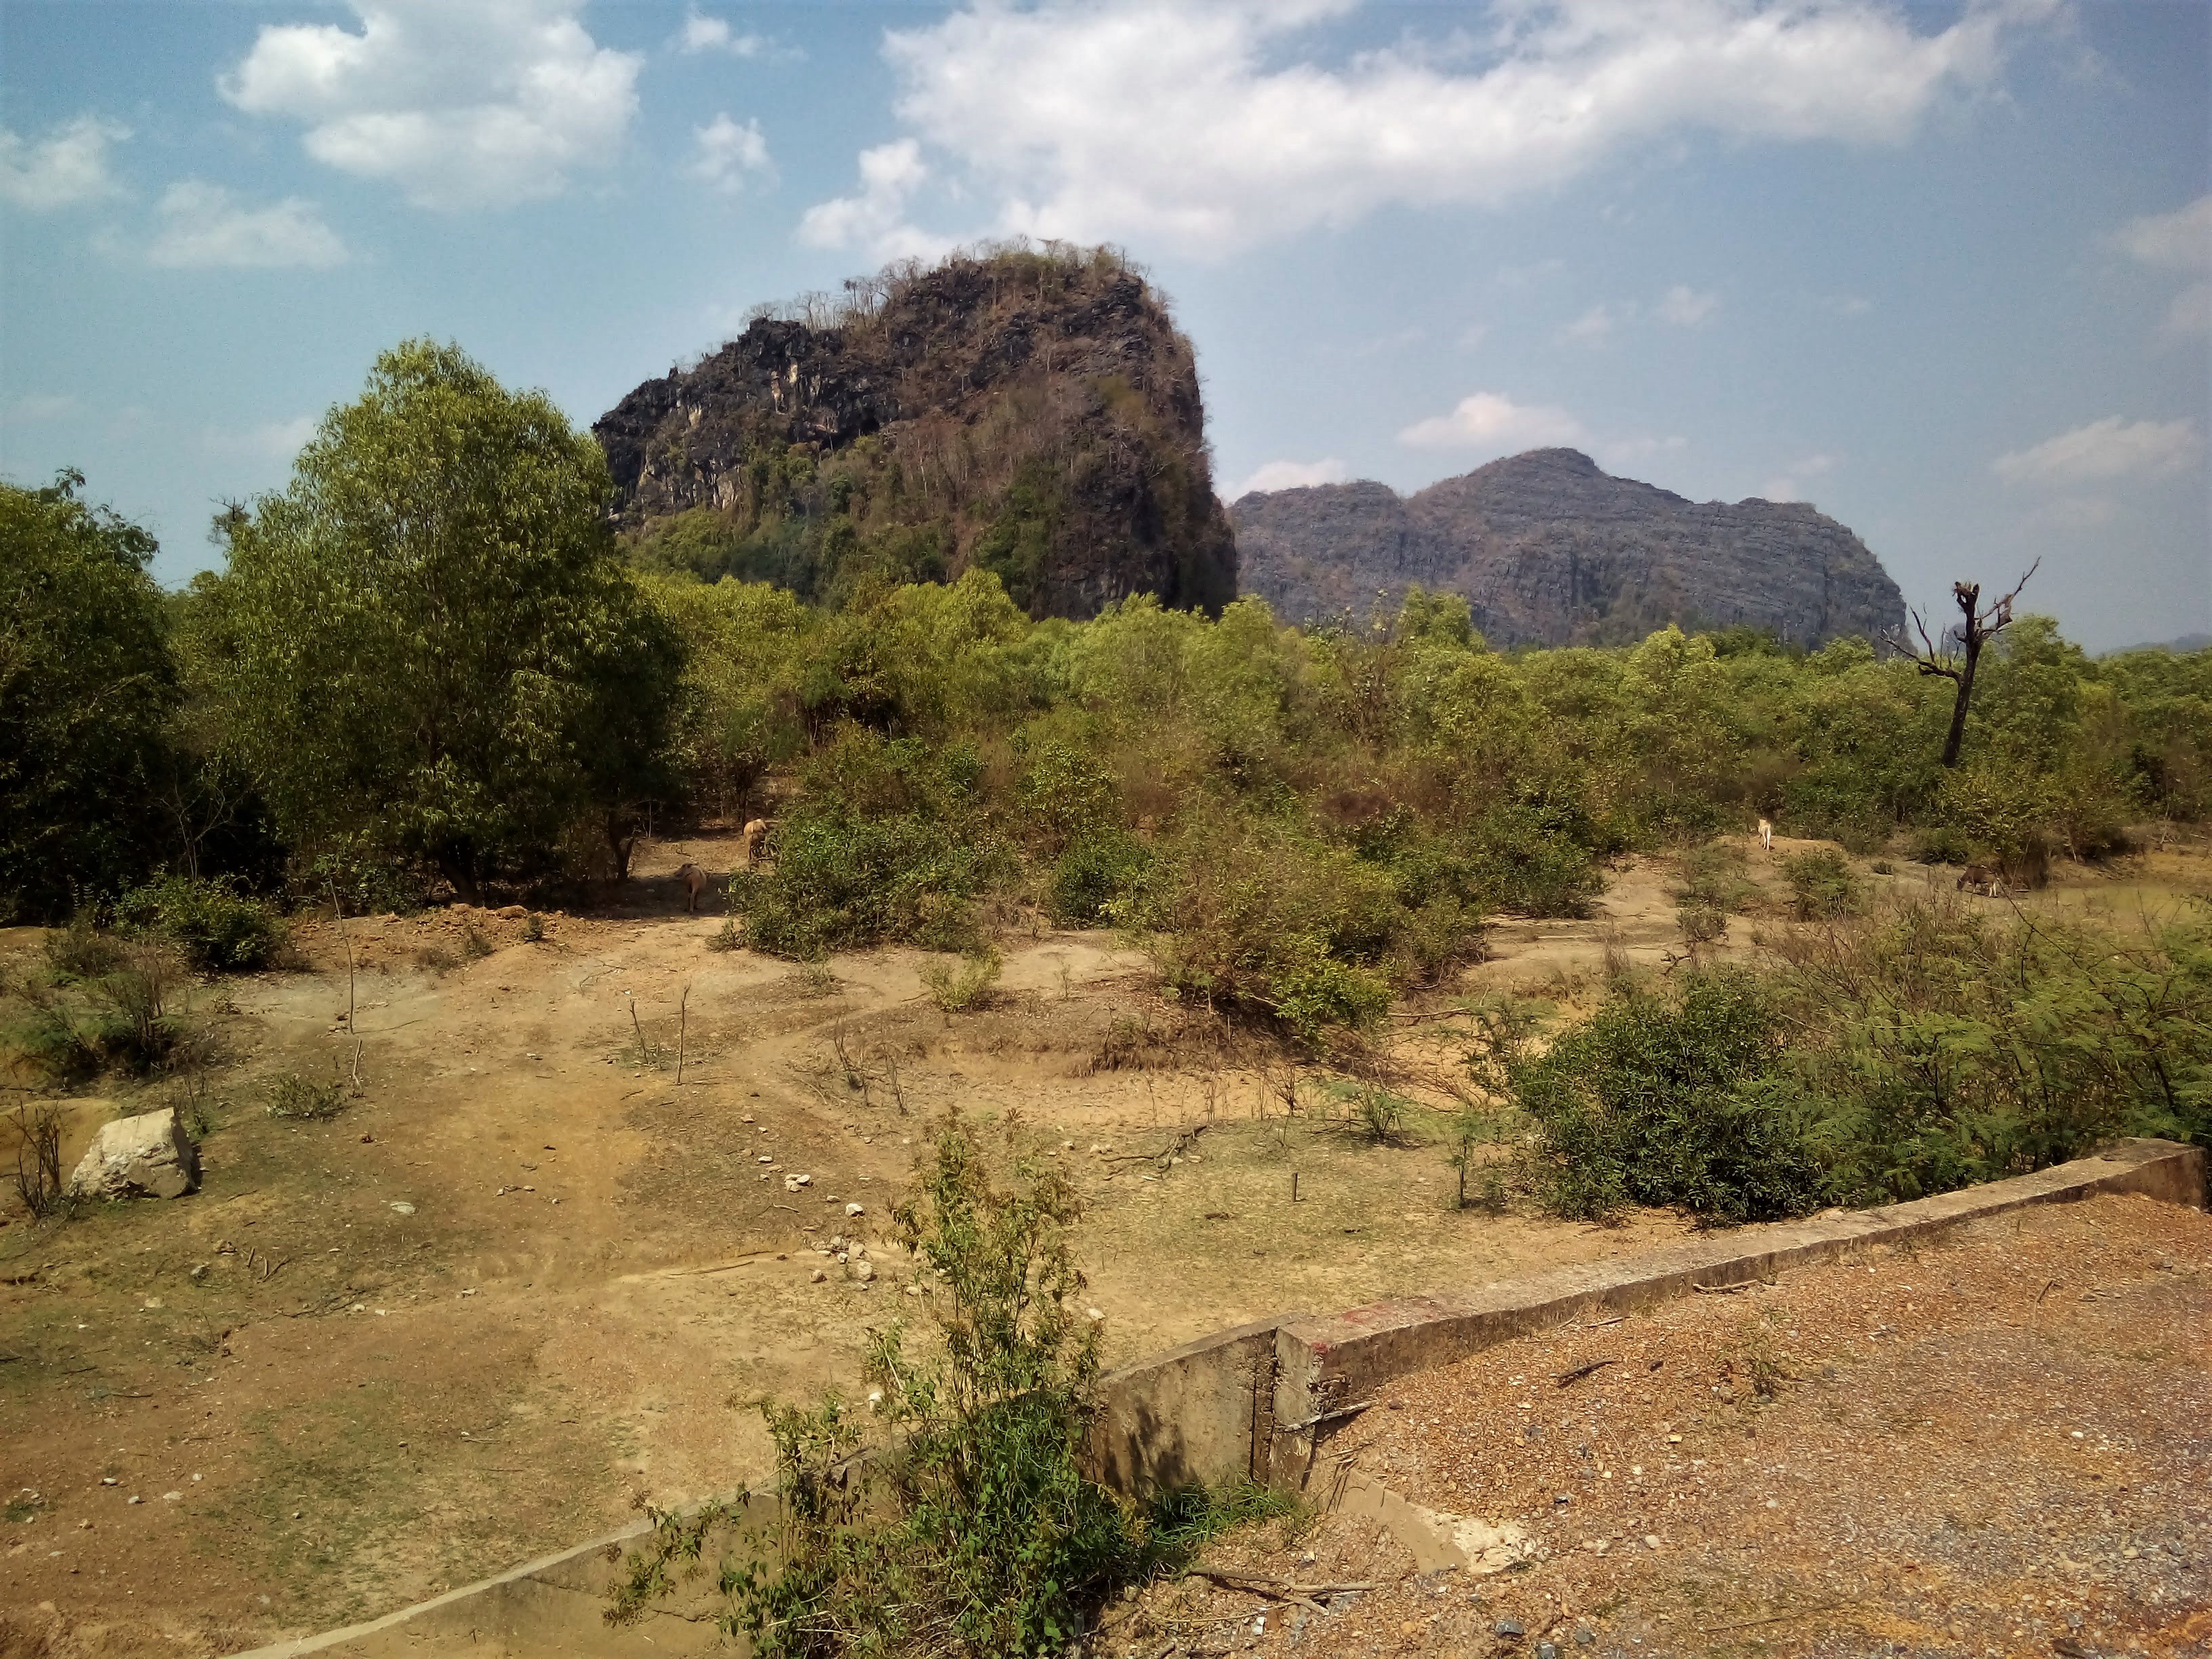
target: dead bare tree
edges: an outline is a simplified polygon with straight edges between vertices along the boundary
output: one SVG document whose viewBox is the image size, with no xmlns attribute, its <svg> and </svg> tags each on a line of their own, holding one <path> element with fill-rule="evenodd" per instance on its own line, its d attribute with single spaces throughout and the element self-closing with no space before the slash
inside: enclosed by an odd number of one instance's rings
<svg viewBox="0 0 2212 1659">
<path fill-rule="evenodd" d="M 1957 687 L 1954 709 L 1941 760 L 1947 769 L 1958 764 L 1978 661 L 1985 644 L 2013 623 L 2014 601 L 2039 567 L 2039 558 L 2010 592 L 1985 609 L 1980 605 L 1981 589 L 1979 583 L 1954 582 L 1953 593 L 1962 616 L 1961 623 L 1932 638 L 1917 608 L 1909 612 L 1918 645 L 1907 641 L 1899 630 L 1892 630 L 1884 638 L 1893 648 L 1913 659 L 1922 676 L 1949 678 Z"/>
</svg>

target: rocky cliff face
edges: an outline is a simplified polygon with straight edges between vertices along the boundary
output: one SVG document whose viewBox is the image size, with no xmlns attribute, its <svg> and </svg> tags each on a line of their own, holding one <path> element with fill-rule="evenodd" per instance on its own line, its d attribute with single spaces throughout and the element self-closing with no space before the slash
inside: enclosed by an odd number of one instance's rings
<svg viewBox="0 0 2212 1659">
<path fill-rule="evenodd" d="M 1260 595 L 1285 620 L 1304 622 L 1394 607 L 1409 584 L 1467 597 L 1479 629 L 1495 645 L 1624 641 L 1668 623 L 1716 628 L 1743 623 L 1809 647 L 1845 635 L 1875 635 L 1903 621 L 1902 594 L 1867 547 L 1847 528 L 1806 505 L 1761 501 L 1697 503 L 1648 484 L 1607 475 L 1578 451 L 1548 448 L 1502 459 L 1403 498 L 1380 483 L 1359 483 L 1248 495 L 1232 507 L 1244 591 Z"/>
<path fill-rule="evenodd" d="M 1217 608 L 1236 593 L 1236 545 L 1212 488 L 1194 354 L 1140 275 L 1105 252 L 1018 251 L 896 270 L 848 287 L 849 301 L 803 319 L 763 318 L 695 368 L 641 384 L 594 426 L 617 483 L 618 521 L 641 561 L 782 582 L 811 596 L 835 599 L 864 579 L 947 579 L 975 564 L 996 570 L 1031 614 L 1088 617 L 1113 599 L 1150 592 L 1170 605 Z"/>
</svg>

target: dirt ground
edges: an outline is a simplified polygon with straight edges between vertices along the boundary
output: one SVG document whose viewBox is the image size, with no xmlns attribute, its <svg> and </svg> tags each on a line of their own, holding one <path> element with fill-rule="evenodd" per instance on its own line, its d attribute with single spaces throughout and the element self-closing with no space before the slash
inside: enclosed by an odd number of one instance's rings
<svg viewBox="0 0 2212 1659">
<path fill-rule="evenodd" d="M 457 908 L 297 929 L 307 970 L 228 979 L 193 994 L 221 1053 L 204 1075 L 71 1102 L 71 1159 L 106 1116 L 174 1103 L 203 1127 L 204 1188 L 188 1199 L 93 1207 L 58 1228 L 0 1210 L 0 1655 L 215 1654 L 377 1613 L 620 1523 L 643 1498 L 664 1504 L 731 1489 L 763 1473 L 767 1446 L 750 1401 L 853 1378 L 864 1332 L 902 1308 L 903 1267 L 881 1231 L 930 1118 L 947 1107 L 1023 1121 L 1028 1144 L 1067 1161 L 1090 1205 L 1081 1245 L 1116 1359 L 1277 1310 L 1328 1308 L 1649 1248 L 1686 1231 L 1663 1213 L 1606 1228 L 1459 1208 L 1441 1134 L 1418 1112 L 1401 1145 L 1376 1145 L 1337 1124 L 1310 1075 L 1286 1116 L 1287 1065 L 1153 995 L 1141 961 L 1100 933 L 1011 938 L 1000 996 L 983 1012 L 946 1016 L 924 994 L 919 951 L 842 955 L 817 970 L 715 946 L 720 917 L 686 915 L 674 870 L 688 858 L 719 872 L 741 857 L 733 838 L 701 837 L 646 848 L 622 904 L 540 918 Z M 1663 865 L 1628 863 L 1589 921 L 1499 924 L 1456 994 L 1510 987 L 1571 1003 L 1600 980 L 1608 953 L 1653 963 L 1680 947 Z M 2073 871 L 2027 903 L 2128 906 L 2212 889 L 2212 860 L 2187 846 L 2137 860 L 2124 882 Z M 326 1122 L 271 1117 L 269 1079 L 348 1080 L 357 1054 L 362 1088 Z M 1401 1012 L 1400 1060 L 1443 1077 L 1457 1055 L 1443 999 Z M 0 933 L 0 968 L 37 951 L 37 933 Z M 1753 849 L 1753 878 L 1774 886 L 1774 866 Z"/>
<path fill-rule="evenodd" d="M 1503 1346 L 1452 1367 L 1402 1380 L 1319 1452 L 1316 1487 L 1348 1464 L 1428 1509 L 1522 1528 L 1532 1557 L 1516 1571 L 1416 1574 L 1414 1558 L 1371 1518 L 1283 1522 L 1215 1552 L 1206 1563 L 1291 1584 L 1371 1586 L 1328 1598 L 1325 1611 L 1187 1579 L 1120 1610 L 1097 1651 L 1156 1659 L 1238 1653 L 1453 1656 L 1548 1654 L 1630 1659 L 1649 1655 L 2194 1656 L 2212 1653 L 2212 1217 L 2136 1197 L 2107 1197 L 1983 1222 L 1932 1247 L 1784 1273 L 1771 1284 Z"/>
</svg>

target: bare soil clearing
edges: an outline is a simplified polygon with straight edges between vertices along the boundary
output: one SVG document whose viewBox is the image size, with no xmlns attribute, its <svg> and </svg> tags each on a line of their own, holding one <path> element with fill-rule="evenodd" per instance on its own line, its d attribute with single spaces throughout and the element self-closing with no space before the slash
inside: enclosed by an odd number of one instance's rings
<svg viewBox="0 0 2212 1659">
<path fill-rule="evenodd" d="M 1739 1294 L 1698 1296 L 1652 1313 L 1514 1342 L 1400 1383 L 1320 1451 L 1316 1483 L 1343 1462 L 1428 1509 L 1523 1527 L 1537 1547 L 1525 1571 L 1417 1574 L 1408 1550 L 1371 1520 L 1334 1515 L 1309 1530 L 1280 1525 L 1216 1552 L 1207 1563 L 1283 1583 L 1374 1584 L 1319 1613 L 1193 1580 L 1155 1589 L 1120 1613 L 1101 1650 L 1147 1656 L 1253 1653 L 1459 1656 L 1527 1654 L 1547 1640 L 1563 1655 L 2188 1656 L 2212 1651 L 2212 1217 L 2139 1198 L 2109 1196 L 1980 1222 L 1936 1246 L 1786 1273 Z"/>
<path fill-rule="evenodd" d="M 768 1443 L 746 1402 L 854 1377 L 865 1328 L 908 1307 L 904 1267 L 881 1231 L 930 1116 L 947 1107 L 1023 1119 L 1030 1145 L 1068 1160 L 1091 1204 L 1082 1245 L 1117 1361 L 1267 1312 L 1333 1307 L 1643 1249 L 1686 1231 L 1665 1214 L 1607 1229 L 1456 1209 L 1445 1148 L 1417 1112 L 1406 1145 L 1372 1146 L 1305 1105 L 1285 1118 L 1282 1064 L 1152 995 L 1140 962 L 1104 935 L 1046 933 L 1010 944 L 1000 996 L 980 1013 L 945 1016 L 923 994 L 923 953 L 892 950 L 837 957 L 818 970 L 714 946 L 720 917 L 687 915 L 675 870 L 689 859 L 720 872 L 743 858 L 734 836 L 649 846 L 620 906 L 543 918 L 455 909 L 299 930 L 311 971 L 228 981 L 199 994 L 228 1051 L 207 1090 L 204 1188 L 186 1200 L 91 1209 L 58 1230 L 7 1215 L 0 1255 L 0 1655 L 215 1654 L 377 1613 L 622 1522 L 641 1496 L 665 1504 L 726 1489 L 765 1468 Z M 1652 963 L 1680 948 L 1664 866 L 1627 864 L 1590 921 L 1500 924 L 1461 991 L 1512 987 L 1574 1001 L 1612 952 Z M 328 1122 L 275 1120 L 264 1110 L 270 1076 L 344 1077 L 358 1044 L 365 1092 Z M 2201 851 L 2149 856 L 2135 874 L 2154 898 L 2212 888 Z M 1397 1049 L 1408 1066 L 1450 1066 L 1455 1045 L 1426 1006 L 1405 1009 Z M 106 1115 L 177 1101 L 171 1084 L 77 1104 L 69 1157 Z M 2027 904 L 2128 903 L 2123 886 L 2066 877 Z M 866 1242 L 874 1282 L 819 1249 L 835 1235 Z M 0 954 L 35 952 L 39 935 L 15 929 Z"/>
</svg>

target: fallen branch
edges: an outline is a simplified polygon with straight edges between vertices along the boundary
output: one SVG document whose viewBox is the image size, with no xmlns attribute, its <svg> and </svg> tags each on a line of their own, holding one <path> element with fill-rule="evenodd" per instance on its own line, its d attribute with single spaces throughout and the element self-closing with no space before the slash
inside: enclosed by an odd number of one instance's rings
<svg viewBox="0 0 2212 1659">
<path fill-rule="evenodd" d="M 1174 1160 L 1182 1155 L 1211 1125 L 1201 1123 L 1181 1132 L 1166 1146 L 1155 1152 L 1109 1155 L 1104 1161 L 1112 1164 L 1151 1161 L 1164 1170 L 1171 1166 Z"/>
<path fill-rule="evenodd" d="M 1182 1577 L 1203 1578 L 1225 1588 L 1255 1594 L 1273 1600 L 1300 1604 L 1318 1612 L 1326 1610 L 1316 1598 L 1369 1590 L 1376 1588 L 1372 1582 L 1311 1584 L 1300 1584 L 1280 1579 L 1195 1566 L 1186 1571 Z"/>
<path fill-rule="evenodd" d="M 1693 1285 L 1690 1287 L 1694 1292 L 1706 1294 L 1737 1294 L 1748 1291 L 1752 1286 L 1748 1284 L 1742 1284 L 1722 1285 Z"/>
<path fill-rule="evenodd" d="M 1601 1358 L 1570 1370 L 1557 1376 L 1555 1382 L 1557 1387 L 1564 1389 L 1605 1367 L 1620 1363 L 1613 1358 Z"/>
</svg>

